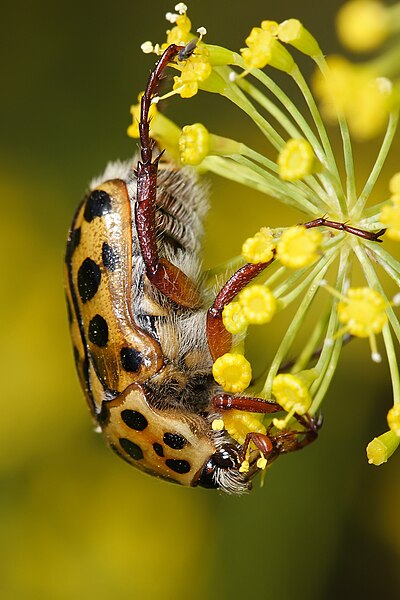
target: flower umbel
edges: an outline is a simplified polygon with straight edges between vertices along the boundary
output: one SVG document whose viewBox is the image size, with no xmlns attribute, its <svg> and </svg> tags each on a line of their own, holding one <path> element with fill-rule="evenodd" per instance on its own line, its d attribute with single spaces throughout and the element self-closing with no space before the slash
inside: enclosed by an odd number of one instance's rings
<svg viewBox="0 0 400 600">
<path fill-rule="evenodd" d="M 200 91 L 216 94 L 234 105 L 262 138 L 256 149 L 234 134 L 241 129 L 234 124 L 231 137 L 222 137 L 209 130 L 206 118 L 194 117 L 195 124 L 178 126 L 165 117 L 159 108 L 152 108 L 151 135 L 177 166 L 190 165 L 201 173 L 209 172 L 265 194 L 268 202 L 278 201 L 299 213 L 286 227 L 270 228 L 270 223 L 260 222 L 258 232 L 242 241 L 241 255 L 207 272 L 210 289 L 220 289 L 221 280 L 237 274 L 236 292 L 227 294 L 219 316 L 223 331 L 232 341 L 231 349 L 215 360 L 212 371 L 215 381 L 226 393 L 256 397 L 278 403 L 287 414 L 282 418 L 262 417 L 246 412 L 228 411 L 212 422 L 213 431 L 225 431 L 241 446 L 249 433 L 278 436 L 293 435 L 318 412 L 337 367 L 344 335 L 369 340 L 373 362 L 387 359 L 393 390 L 393 408 L 388 411 L 389 431 L 374 439 L 367 447 L 368 462 L 377 465 L 386 461 L 400 443 L 400 382 L 397 356 L 400 339 L 400 325 L 393 302 L 388 299 L 388 280 L 400 286 L 400 263 L 387 246 L 387 238 L 400 242 L 400 173 L 394 174 L 389 185 L 390 197 L 379 198 L 374 188 L 397 133 L 400 101 L 400 47 L 399 38 L 400 5 L 386 6 L 374 0 L 351 0 L 339 11 L 338 24 L 341 39 L 355 51 L 365 52 L 380 48 L 380 55 L 362 63 L 353 64 L 342 56 L 325 58 L 325 50 L 297 18 L 279 23 L 266 19 L 252 28 L 238 52 L 204 42 L 205 28 L 198 28 L 199 38 L 192 54 L 170 64 L 177 72 L 172 87 L 160 99 L 178 94 L 188 100 Z M 244 355 L 244 344 L 254 330 L 250 325 L 262 325 L 267 333 L 276 314 L 285 323 L 284 334 L 278 342 L 266 333 L 268 351 L 275 344 L 272 360 L 253 377 L 249 360 Z M 186 46 L 195 37 L 185 4 L 181 3 L 166 17 L 171 25 L 165 44 L 144 43 L 143 50 L 159 53 L 170 43 Z M 362 141 L 383 133 L 384 137 L 373 167 L 362 186 L 356 184 L 352 136 Z M 297 49 L 315 66 L 314 89 L 321 105 L 321 113 L 292 50 Z M 322 116 L 339 123 L 343 150 L 332 147 Z M 302 95 L 306 109 L 272 78 L 277 68 Z M 128 135 L 138 136 L 138 106 L 132 108 L 133 120 Z M 246 455 L 239 470 L 246 474 L 251 466 Z M 381 357 L 377 347 L 377 335 L 386 353 Z M 260 468 L 264 468 L 269 457 L 260 456 Z M 301 336 L 304 341 L 300 353 L 295 345 Z M 243 221 L 248 209 L 246 199 L 243 204 Z M 253 274 L 242 283 L 246 272 Z M 389 280 L 381 277 L 384 270 Z"/>
</svg>

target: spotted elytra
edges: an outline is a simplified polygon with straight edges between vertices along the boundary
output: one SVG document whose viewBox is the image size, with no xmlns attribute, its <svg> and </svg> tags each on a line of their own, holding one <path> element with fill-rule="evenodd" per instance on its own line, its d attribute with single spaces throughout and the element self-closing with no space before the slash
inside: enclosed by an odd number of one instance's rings
<svg viewBox="0 0 400 600">
<path fill-rule="evenodd" d="M 233 274 L 213 300 L 201 274 L 200 249 L 203 218 L 207 209 L 206 191 L 193 171 L 163 160 L 149 136 L 149 109 L 168 64 L 176 60 L 187 60 L 196 47 L 193 41 L 185 47 L 171 45 L 164 52 L 151 75 L 141 102 L 140 136 L 141 160 L 110 164 L 102 177 L 94 181 L 76 213 L 70 230 L 66 253 L 67 295 L 71 332 L 78 375 L 93 416 L 108 442 L 118 455 L 144 472 L 184 485 L 217 488 L 234 494 L 250 490 L 252 478 L 281 453 L 299 449 L 316 437 L 316 427 L 311 418 L 299 417 L 301 432 L 268 435 L 268 431 L 248 430 L 241 444 L 223 428 L 225 414 L 272 413 L 283 410 L 277 403 L 253 397 L 227 395 L 215 382 L 212 375 L 213 362 L 231 349 L 231 337 L 222 324 L 222 309 L 256 276 L 270 263 L 247 264 Z"/>
</svg>

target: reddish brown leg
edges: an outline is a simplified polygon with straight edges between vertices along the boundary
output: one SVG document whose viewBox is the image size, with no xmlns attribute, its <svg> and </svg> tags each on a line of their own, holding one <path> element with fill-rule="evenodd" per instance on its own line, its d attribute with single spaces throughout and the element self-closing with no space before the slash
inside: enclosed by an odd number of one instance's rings
<svg viewBox="0 0 400 600">
<path fill-rule="evenodd" d="M 244 443 L 240 450 L 240 459 L 244 460 L 250 442 L 253 442 L 263 455 L 267 455 L 273 451 L 278 455 L 281 453 L 286 453 L 299 450 L 306 446 L 316 439 L 318 435 L 318 431 L 322 424 L 320 418 L 316 421 L 309 414 L 303 415 L 294 415 L 298 423 L 304 427 L 304 431 L 283 431 L 272 436 L 270 433 L 273 427 L 272 422 L 269 427 L 266 435 L 252 432 L 248 433 Z M 268 402 L 260 398 L 236 397 L 225 394 L 219 394 L 213 398 L 213 409 L 220 411 L 229 410 L 233 409 L 262 414 L 267 414 L 277 412 L 283 410 L 281 406 L 275 402 Z"/>
<path fill-rule="evenodd" d="M 161 154 L 152 161 L 153 142 L 150 138 L 149 129 L 149 113 L 152 99 L 157 91 L 164 72 L 169 63 L 177 57 L 181 60 L 188 58 L 195 48 L 193 40 L 185 47 L 172 44 L 164 52 L 150 76 L 141 101 L 141 115 L 139 127 L 141 150 L 141 159 L 138 163 L 137 170 L 137 197 L 135 205 L 135 218 L 139 244 L 146 270 L 147 276 L 153 285 L 165 295 L 182 306 L 187 307 L 193 307 L 197 305 L 199 300 L 198 290 L 192 281 L 179 269 L 167 260 L 159 257 L 157 245 L 155 220 L 158 164 Z"/>
<path fill-rule="evenodd" d="M 246 435 L 245 441 L 240 449 L 239 454 L 239 458 L 241 462 L 245 459 L 249 444 L 253 442 L 260 452 L 266 457 L 274 448 L 273 444 L 271 440 L 267 435 L 258 433 L 251 432 Z"/>
<path fill-rule="evenodd" d="M 253 264 L 248 263 L 235 272 L 222 288 L 215 299 L 214 303 L 208 311 L 207 316 L 206 330 L 208 343 L 211 355 L 214 361 L 221 356 L 230 350 L 232 337 L 230 333 L 225 328 L 222 321 L 222 312 L 225 306 L 234 299 L 235 296 L 251 281 L 273 262 L 273 257 L 269 262 L 265 263 Z"/>
<path fill-rule="evenodd" d="M 322 217 L 311 221 L 304 224 L 304 227 L 309 228 L 324 226 L 349 233 L 368 240 L 379 242 L 381 243 L 384 240 L 378 239 L 385 233 L 386 229 L 382 229 L 376 232 L 372 232 L 365 230 L 360 229 L 350 226 L 345 223 L 342 223 L 328 220 Z"/>
<path fill-rule="evenodd" d="M 212 402 L 214 410 L 229 410 L 233 409 L 260 414 L 265 414 L 277 412 L 283 410 L 281 406 L 277 403 L 264 400 L 260 398 L 242 397 L 237 397 L 226 394 L 219 394 L 213 398 Z"/>
</svg>

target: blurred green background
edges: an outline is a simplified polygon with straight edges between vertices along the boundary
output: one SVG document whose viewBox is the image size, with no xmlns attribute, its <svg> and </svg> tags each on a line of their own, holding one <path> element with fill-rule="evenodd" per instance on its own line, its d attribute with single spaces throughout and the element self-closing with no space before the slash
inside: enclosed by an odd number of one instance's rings
<svg viewBox="0 0 400 600">
<path fill-rule="evenodd" d="M 65 239 L 70 220 L 90 178 L 102 171 L 108 160 L 132 155 L 137 145 L 124 134 L 130 120 L 129 107 L 144 86 L 153 58 L 141 54 L 139 46 L 143 40 L 162 41 L 166 25 L 162 15 L 173 8 L 173 2 L 43 0 L 38 3 L 23 0 L 2 5 L 2 71 L 0 163 L 1 178 L 2 270 L 0 362 L 3 380 L 1 431 L 0 597 L 4 600 L 138 599 L 225 598 L 253 597 L 281 599 L 394 598 L 400 597 L 400 455 L 381 468 L 368 467 L 364 449 L 369 440 L 385 430 L 385 414 L 392 401 L 386 365 L 372 365 L 366 344 L 359 341 L 344 349 L 338 376 L 324 403 L 325 423 L 318 442 L 301 453 L 282 458 L 269 473 L 264 488 L 237 499 L 206 490 L 182 489 L 141 475 L 114 455 L 94 432 L 75 373 L 65 313 L 62 272 Z M 332 19 L 340 2 L 278 0 L 245 2 L 204 0 L 190 3 L 190 15 L 195 26 L 206 25 L 209 42 L 240 48 L 251 27 L 265 18 L 280 20 L 296 15 L 313 30 L 328 53 L 338 50 Z M 281 208 L 260 195 L 222 181 L 214 181 L 205 248 L 207 266 L 237 254 L 242 240 L 262 225 L 296 224 L 302 217 Z M 248 123 L 236 123 L 237 114 L 216 98 L 202 95 L 192 101 L 171 100 L 167 113 L 181 124 L 202 120 L 215 133 L 241 136 Z M 276 341 L 272 327 L 256 331 L 251 353 L 267 361 Z M 357 171 L 362 182 L 374 158 L 378 142 L 357 147 Z M 387 195 L 387 177 L 376 189 L 377 199 Z M 384 172 L 387 176 L 400 168 L 393 158 Z M 245 202 L 245 218 L 236 219 Z M 391 157 L 400 156 L 398 141 Z"/>
</svg>

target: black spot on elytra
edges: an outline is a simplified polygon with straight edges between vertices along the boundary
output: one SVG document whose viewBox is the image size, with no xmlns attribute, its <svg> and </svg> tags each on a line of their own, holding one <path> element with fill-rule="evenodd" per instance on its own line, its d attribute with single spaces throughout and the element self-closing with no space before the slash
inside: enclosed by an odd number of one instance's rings
<svg viewBox="0 0 400 600">
<path fill-rule="evenodd" d="M 91 222 L 95 217 L 100 217 L 107 213 L 111 211 L 111 200 L 109 195 L 105 191 L 101 190 L 94 190 L 89 196 L 86 202 L 84 213 L 84 217 L 87 222 Z"/>
<path fill-rule="evenodd" d="M 181 435 L 176 433 L 170 433 L 168 432 L 164 434 L 163 439 L 164 443 L 173 449 L 183 449 L 186 444 L 187 444 L 187 440 Z"/>
<path fill-rule="evenodd" d="M 148 422 L 145 416 L 141 413 L 137 411 L 133 410 L 126 409 L 121 412 L 121 417 L 125 424 L 132 429 L 138 431 L 142 431 L 148 426 Z"/>
<path fill-rule="evenodd" d="M 119 256 L 116 250 L 111 247 L 107 242 L 104 242 L 102 246 L 102 260 L 105 267 L 110 271 L 114 271 L 119 265 Z"/>
<path fill-rule="evenodd" d="M 130 456 L 135 460 L 139 460 L 143 459 L 143 453 L 141 448 L 136 444 L 130 441 L 129 439 L 125 438 L 119 438 L 119 442 L 121 446 L 129 456 Z"/>
<path fill-rule="evenodd" d="M 68 262 L 70 261 L 75 250 L 79 244 L 80 243 L 81 235 L 81 227 L 74 229 L 70 230 L 67 244 L 66 255 L 66 261 Z"/>
<path fill-rule="evenodd" d="M 173 471 L 180 474 L 184 474 L 189 472 L 191 467 L 189 462 L 185 460 L 175 459 L 168 459 L 165 461 L 167 466 Z"/>
<path fill-rule="evenodd" d="M 78 349 L 74 344 L 73 348 L 74 358 L 76 366 L 79 367 L 80 359 L 80 354 Z"/>
<path fill-rule="evenodd" d="M 129 347 L 125 347 L 120 350 L 121 363 L 124 370 L 128 372 L 137 372 L 142 364 L 142 356 L 140 352 L 133 348 Z"/>
<path fill-rule="evenodd" d="M 101 272 L 99 267 L 91 258 L 86 258 L 79 268 L 77 278 L 79 295 L 83 303 L 85 303 L 94 297 L 98 289 L 101 278 Z"/>
<path fill-rule="evenodd" d="M 162 445 L 156 442 L 154 443 L 153 444 L 153 448 L 155 452 L 159 457 L 163 457 L 164 455 L 164 453 Z"/>
<path fill-rule="evenodd" d="M 103 347 L 107 345 L 108 340 L 109 336 L 108 327 L 106 320 L 100 315 L 96 314 L 91 320 L 89 324 L 88 333 L 89 340 L 94 344 L 99 347 Z"/>
</svg>

